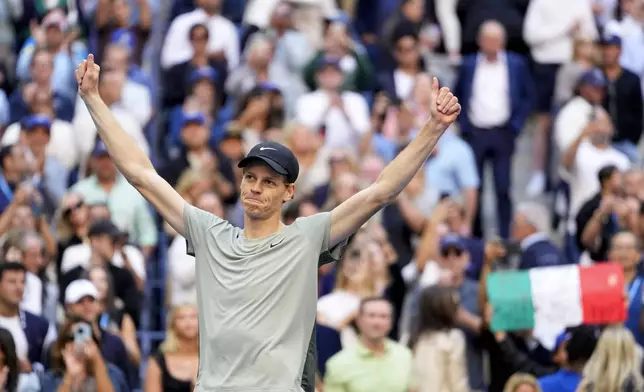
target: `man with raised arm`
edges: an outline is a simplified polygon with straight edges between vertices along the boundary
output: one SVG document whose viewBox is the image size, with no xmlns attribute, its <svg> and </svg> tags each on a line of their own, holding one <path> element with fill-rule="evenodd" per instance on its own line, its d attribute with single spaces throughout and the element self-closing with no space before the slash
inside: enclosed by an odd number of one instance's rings
<svg viewBox="0 0 644 392">
<path fill-rule="evenodd" d="M 321 253 L 338 251 L 345 239 L 388 203 L 393 202 L 422 166 L 439 138 L 460 113 L 460 105 L 448 88 L 439 88 L 437 79 L 433 79 L 431 117 L 417 136 L 383 171 L 376 182 L 329 212 L 298 219 L 288 227 L 280 222 L 281 205 L 293 198 L 299 166 L 293 152 L 279 143 L 267 142 L 256 145 L 238 165 L 244 169 L 240 195 L 244 211 L 244 230 L 234 227 L 225 220 L 190 205 L 156 173 L 150 161 L 126 132 L 122 130 L 98 94 L 97 85 L 100 69 L 91 55 L 75 70 L 80 92 L 102 139 L 118 168 L 128 180 L 161 214 L 172 227 L 186 238 L 189 251 L 196 255 L 200 340 L 200 362 L 196 392 L 244 392 L 255 391 L 288 392 L 301 391 L 300 382 L 308 345 L 316 316 L 318 258 Z"/>
</svg>

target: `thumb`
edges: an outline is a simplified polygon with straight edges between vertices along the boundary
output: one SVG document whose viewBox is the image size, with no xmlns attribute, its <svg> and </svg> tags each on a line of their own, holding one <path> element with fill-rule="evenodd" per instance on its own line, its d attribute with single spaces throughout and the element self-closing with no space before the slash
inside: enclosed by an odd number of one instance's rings
<svg viewBox="0 0 644 392">
<path fill-rule="evenodd" d="M 437 77 L 433 77 L 432 82 L 432 92 L 434 93 L 438 93 L 440 86 L 439 87 L 439 82 Z"/>
</svg>

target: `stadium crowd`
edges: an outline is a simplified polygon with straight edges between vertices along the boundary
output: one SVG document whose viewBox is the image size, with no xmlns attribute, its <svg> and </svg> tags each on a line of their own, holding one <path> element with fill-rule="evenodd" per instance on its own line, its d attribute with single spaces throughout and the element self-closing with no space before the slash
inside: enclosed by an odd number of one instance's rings
<svg viewBox="0 0 644 392">
<path fill-rule="evenodd" d="M 91 52 L 101 66 L 100 93 L 125 131 L 151 157 L 159 174 L 190 203 L 240 226 L 244 222 L 238 196 L 241 171 L 236 165 L 258 141 L 278 140 L 294 151 L 301 167 L 295 200 L 284 206 L 283 223 L 333 208 L 376 180 L 382 169 L 416 134 L 428 118 L 432 75 L 453 90 L 463 108 L 458 124 L 444 134 L 427 163 L 400 196 L 353 236 L 339 263 L 329 263 L 320 255 L 318 316 L 301 385 L 306 392 L 555 392 L 644 392 L 642 368 L 644 338 L 642 244 L 644 237 L 644 175 L 640 142 L 644 125 L 644 0 L 2 0 L 0 10 L 0 391 L 182 392 L 194 389 L 199 365 L 195 259 L 187 253 L 186 240 L 171 229 L 119 173 L 78 95 L 73 70 Z M 532 331 L 498 331 L 489 327 L 493 311 L 486 294 L 486 277 L 494 270 L 519 270 L 571 264 L 589 265 L 610 261 L 620 264 L 624 272 L 627 320 L 619 325 L 577 325 L 558 332 L 555 339 L 544 339 Z M 526 185 L 518 189 L 513 171 L 520 159 L 531 161 L 531 170 L 520 174 Z M 528 159 L 517 152 L 519 141 L 528 139 Z"/>
</svg>

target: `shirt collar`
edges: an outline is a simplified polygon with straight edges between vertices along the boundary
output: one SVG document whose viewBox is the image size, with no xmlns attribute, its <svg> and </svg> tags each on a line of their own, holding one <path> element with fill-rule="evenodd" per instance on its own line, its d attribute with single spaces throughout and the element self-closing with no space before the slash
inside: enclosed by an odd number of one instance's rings
<svg viewBox="0 0 644 392">
<path fill-rule="evenodd" d="M 478 54 L 477 59 L 477 63 L 485 63 L 492 64 L 501 63 L 505 63 L 506 59 L 506 53 L 505 51 L 501 51 L 497 56 L 497 62 L 493 63 L 488 61 L 486 57 L 480 52 Z"/>
<path fill-rule="evenodd" d="M 526 237 L 521 241 L 520 246 L 522 250 L 525 250 L 534 244 L 541 241 L 546 240 L 549 238 L 547 234 L 542 232 L 538 232 L 530 235 Z"/>
<path fill-rule="evenodd" d="M 368 348 L 362 344 L 362 342 L 358 340 L 355 344 L 356 350 L 359 356 L 362 357 L 370 357 L 374 356 L 373 351 Z M 391 343 L 389 339 L 385 340 L 384 348 L 384 352 L 385 354 L 389 353 L 391 347 Z"/>
</svg>

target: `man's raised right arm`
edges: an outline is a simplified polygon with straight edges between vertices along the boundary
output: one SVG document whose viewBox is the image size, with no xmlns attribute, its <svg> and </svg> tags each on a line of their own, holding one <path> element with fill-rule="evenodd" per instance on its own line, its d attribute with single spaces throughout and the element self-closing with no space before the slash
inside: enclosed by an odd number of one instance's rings
<svg viewBox="0 0 644 392">
<path fill-rule="evenodd" d="M 87 59 L 80 64 L 76 71 L 76 78 L 79 84 L 80 95 L 88 109 L 100 137 L 105 144 L 110 155 L 119 170 L 132 185 L 148 200 L 163 217 L 177 232 L 183 235 L 185 230 L 183 212 L 186 201 L 163 179 L 159 176 L 148 157 L 137 145 L 133 138 L 122 129 L 109 109 L 100 96 L 98 90 L 98 82 L 100 67 L 94 63 L 94 58 L 91 53 Z"/>
</svg>

